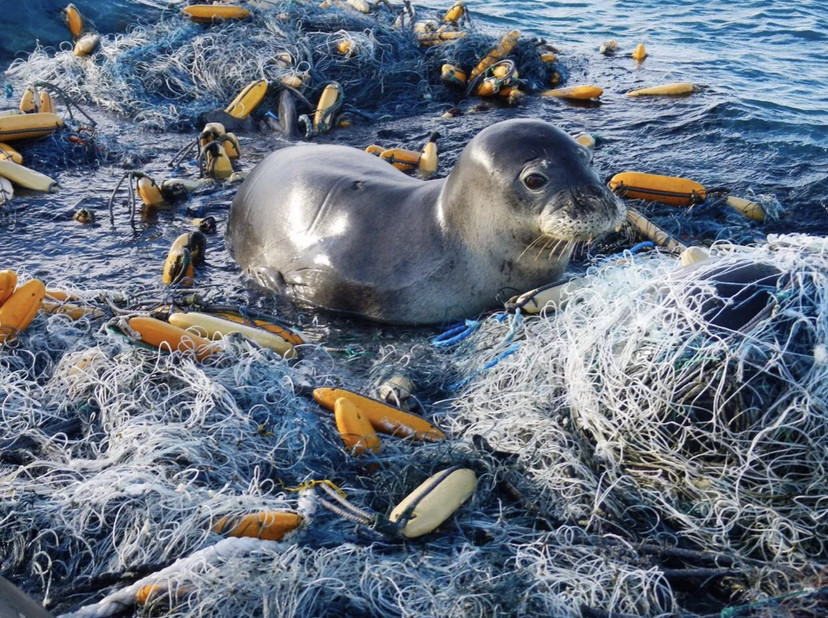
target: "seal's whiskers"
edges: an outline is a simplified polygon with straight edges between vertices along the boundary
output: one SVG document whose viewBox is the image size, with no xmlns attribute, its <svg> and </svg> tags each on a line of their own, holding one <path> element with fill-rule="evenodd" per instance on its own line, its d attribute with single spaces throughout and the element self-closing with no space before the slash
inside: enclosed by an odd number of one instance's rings
<svg viewBox="0 0 828 618">
<path fill-rule="evenodd" d="M 550 237 L 545 234 L 542 234 L 537 237 L 530 243 L 526 247 L 520 254 L 517 259 L 518 262 L 527 252 L 538 244 L 538 243 L 543 242 L 544 244 L 538 252 L 535 259 L 539 258 L 547 244 Z"/>
</svg>

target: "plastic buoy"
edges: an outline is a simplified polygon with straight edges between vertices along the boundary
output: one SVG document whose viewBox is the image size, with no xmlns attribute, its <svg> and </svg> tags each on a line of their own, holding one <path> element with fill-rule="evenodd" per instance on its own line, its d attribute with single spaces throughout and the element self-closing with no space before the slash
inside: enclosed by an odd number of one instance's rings
<svg viewBox="0 0 828 618">
<path fill-rule="evenodd" d="M 376 454 L 380 449 L 380 441 L 374 428 L 369 421 L 361 412 L 358 406 L 348 399 L 343 397 L 336 400 L 334 410 L 336 426 L 344 442 L 347 451 L 355 456 L 370 451 Z"/>
<path fill-rule="evenodd" d="M 687 206 L 703 202 L 706 197 L 706 190 L 700 183 L 684 178 L 637 172 L 626 171 L 613 176 L 608 183 L 611 190 L 621 197 L 654 201 L 677 206 Z"/>
<path fill-rule="evenodd" d="M 463 31 L 442 31 L 438 32 L 425 32 L 417 34 L 416 37 L 418 41 L 422 46 L 427 47 L 433 46 L 452 41 L 464 37 L 467 33 Z"/>
<path fill-rule="evenodd" d="M 14 292 L 17 285 L 17 276 L 15 271 L 8 269 L 0 271 L 0 307 Z"/>
<path fill-rule="evenodd" d="M 41 173 L 13 162 L 5 160 L 0 160 L 0 176 L 5 177 L 15 184 L 27 189 L 40 192 L 51 193 L 57 191 L 58 185 L 57 181 Z"/>
<path fill-rule="evenodd" d="M 261 319 L 247 319 L 237 314 L 226 312 L 217 312 L 216 316 L 238 323 L 253 326 L 266 330 L 281 337 L 286 341 L 295 345 L 305 344 L 305 340 L 298 334 L 278 324 Z"/>
<path fill-rule="evenodd" d="M 74 55 L 79 57 L 88 56 L 96 50 L 100 43 L 100 34 L 93 32 L 85 34 L 77 40 L 73 49 Z"/>
<path fill-rule="evenodd" d="M 469 74 L 469 82 L 473 82 L 477 76 L 481 74 L 492 65 L 503 59 L 513 50 L 519 39 L 521 33 L 517 30 L 513 30 L 504 35 L 495 48 L 488 53 Z"/>
<path fill-rule="evenodd" d="M 31 322 L 41 307 L 45 294 L 45 286 L 40 280 L 32 279 L 19 287 L 5 301 L 0 308 L 0 344 L 4 342 L 26 328 Z"/>
<path fill-rule="evenodd" d="M 698 90 L 696 86 L 691 83 L 685 82 L 678 82 L 629 91 L 626 95 L 631 97 L 646 96 L 673 96 L 690 94 Z"/>
<path fill-rule="evenodd" d="M 467 82 L 467 74 L 460 68 L 452 64 L 443 64 L 441 68 L 441 79 L 445 82 L 455 86 L 465 86 Z"/>
<path fill-rule="evenodd" d="M 313 398 L 321 405 L 330 410 L 335 410 L 336 399 L 345 398 L 354 403 L 377 431 L 400 437 L 412 437 L 432 441 L 445 439 L 443 432 L 421 417 L 406 412 L 382 402 L 345 389 L 325 388 L 318 388 L 313 391 Z"/>
<path fill-rule="evenodd" d="M 541 96 L 549 96 L 561 98 L 580 100 L 590 100 L 599 98 L 604 93 L 602 88 L 590 85 L 582 85 L 548 90 L 541 92 Z"/>
<path fill-rule="evenodd" d="M 212 315 L 196 312 L 174 313 L 169 316 L 169 323 L 184 329 L 189 330 L 209 339 L 213 339 L 219 336 L 226 336 L 234 333 L 238 333 L 257 344 L 275 351 L 285 358 L 294 358 L 296 354 L 293 344 L 287 341 L 279 335 L 260 328 L 243 324 Z"/>
<path fill-rule="evenodd" d="M 746 199 L 733 196 L 728 196 L 726 199 L 726 204 L 731 207 L 741 212 L 750 219 L 762 222 L 766 219 L 766 213 L 763 207 L 758 203 Z"/>
<path fill-rule="evenodd" d="M 222 20 L 241 19 L 249 16 L 250 12 L 242 7 L 236 6 L 209 4 L 196 4 L 182 8 L 181 12 L 190 19 L 199 23 L 209 23 Z"/>
<path fill-rule="evenodd" d="M 233 537 L 243 537 L 274 541 L 281 540 L 285 535 L 298 527 L 303 521 L 303 517 L 297 513 L 281 511 L 266 511 L 233 517 L 222 517 L 213 527 L 214 532 Z"/>
<path fill-rule="evenodd" d="M 0 116 L 0 140 L 7 141 L 38 138 L 51 134 L 63 125 L 63 120 L 54 113 L 42 112 L 34 112 Z"/>
<path fill-rule="evenodd" d="M 574 138 L 576 142 L 589 149 L 593 149 L 596 144 L 596 140 L 594 136 L 588 133 L 583 132 L 579 134 Z"/>
<path fill-rule="evenodd" d="M 245 86 L 228 106 L 225 110 L 229 115 L 239 119 L 247 118 L 249 115 L 259 104 L 267 92 L 268 86 L 268 81 L 264 79 L 260 79 Z"/>
<path fill-rule="evenodd" d="M 62 11 L 63 18 L 74 40 L 77 40 L 83 32 L 84 28 L 84 21 L 82 16 L 76 7 L 70 3 Z"/>
<path fill-rule="evenodd" d="M 436 142 L 440 135 L 438 132 L 433 132 L 425 144 L 418 161 L 418 167 L 423 178 L 428 179 L 436 172 L 438 164 L 438 154 Z"/>
<path fill-rule="evenodd" d="M 399 534 L 407 538 L 415 538 L 431 532 L 444 522 L 467 500 L 473 495 L 477 485 L 476 473 L 467 468 L 444 470 L 430 477 L 407 496 L 394 508 L 389 516 L 390 522 L 404 522 Z"/>
<path fill-rule="evenodd" d="M 632 57 L 636 62 L 641 62 L 647 57 L 647 53 L 645 45 L 643 43 L 639 43 L 635 48 L 632 53 Z"/>
<path fill-rule="evenodd" d="M 466 7 L 464 2 L 458 0 L 447 10 L 442 19 L 443 23 L 456 23 L 466 15 Z"/>
<path fill-rule="evenodd" d="M 15 149 L 9 145 L 4 143 L 0 143 L 0 160 L 4 160 L 13 162 L 19 165 L 23 165 L 23 158 L 21 154 Z"/>
<path fill-rule="evenodd" d="M 129 319 L 128 324 L 131 329 L 140 335 L 142 341 L 157 348 L 165 347 L 170 350 L 192 351 L 198 360 L 203 360 L 212 354 L 219 352 L 220 348 L 213 343 L 195 334 L 163 321 L 147 316 L 137 316 Z"/>
</svg>

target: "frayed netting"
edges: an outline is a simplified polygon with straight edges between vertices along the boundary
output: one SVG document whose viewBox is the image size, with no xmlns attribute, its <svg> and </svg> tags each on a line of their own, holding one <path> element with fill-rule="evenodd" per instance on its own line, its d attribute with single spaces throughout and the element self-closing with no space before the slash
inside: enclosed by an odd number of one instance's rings
<svg viewBox="0 0 828 618">
<path fill-rule="evenodd" d="M 482 435 L 495 450 L 514 455 L 524 470 L 534 506 L 550 520 L 640 539 L 662 539 L 764 566 L 745 580 L 755 596 L 785 593 L 799 574 L 816 572 L 825 561 L 828 430 L 826 403 L 828 379 L 826 282 L 828 246 L 823 239 L 793 236 L 772 238 L 765 246 L 751 249 L 724 245 L 714 247 L 712 259 L 682 270 L 672 257 L 635 257 L 595 268 L 564 309 L 540 318 L 488 320 L 460 355 L 464 373 L 478 374 L 440 421 L 457 436 Z M 782 273 L 767 294 L 767 306 L 739 331 L 714 325 L 704 312 L 717 297 L 709 275 L 746 265 L 768 264 Z M 520 349 L 481 374 L 481 360 L 496 356 L 512 339 L 516 321 Z M 735 301 L 718 299 L 726 310 Z"/>
<path fill-rule="evenodd" d="M 264 79 L 275 85 L 283 78 L 307 73 L 310 78 L 302 93 L 314 103 L 327 82 L 338 81 L 344 89 L 346 111 L 372 118 L 384 115 L 407 116 L 416 113 L 433 101 L 454 102 L 460 95 L 440 81 L 442 63 L 457 63 L 469 70 L 496 44 L 498 36 L 469 31 L 468 35 L 450 43 L 427 48 L 420 45 L 411 29 L 393 26 L 401 6 L 389 11 L 383 4 L 375 14 L 364 15 L 346 7 L 321 8 L 311 4 L 283 2 L 262 10 L 253 10 L 250 18 L 207 26 L 191 23 L 180 15 L 163 14 L 156 23 L 135 25 L 125 34 L 102 35 L 99 51 L 88 57 L 76 57 L 68 43 L 57 51 L 39 46 L 27 57 L 13 62 L 6 75 L 22 87 L 44 80 L 61 88 L 73 101 L 92 103 L 99 108 L 127 116 L 146 127 L 159 129 L 190 128 L 197 124 L 201 114 L 223 108 L 251 81 Z M 521 75 L 532 88 L 541 87 L 556 68 L 540 60 L 534 39 L 521 39 L 514 53 Z M 275 109 L 276 96 L 270 93 L 265 107 Z M 347 53 L 339 52 L 338 45 L 346 41 L 351 44 Z"/>
<path fill-rule="evenodd" d="M 828 245 L 822 239 L 786 235 L 757 248 L 712 247 L 710 261 L 682 270 L 669 255 L 632 255 L 594 267 L 565 309 L 539 317 L 497 315 L 481 320 L 476 332 L 452 347 L 426 351 L 434 334 L 361 343 L 363 354 L 351 364 L 320 338 L 300 347 L 300 358 L 287 361 L 236 336 L 221 340 L 222 353 L 200 362 L 185 354 L 142 349 L 114 333 L 109 316 L 79 318 L 42 314 L 0 353 L 0 532 L 3 575 L 23 583 L 55 613 L 81 617 L 122 614 L 186 616 L 481 615 L 704 615 L 711 607 L 755 603 L 817 587 L 826 555 L 826 353 Z M 345 386 L 365 393 L 391 371 L 409 372 L 427 389 L 419 392 L 418 412 L 445 430 L 448 440 L 428 443 L 383 436 L 381 451 L 356 458 L 346 453 L 331 416 L 309 397 L 314 386 Z M 369 513 L 386 514 L 423 480 L 454 465 L 473 469 L 480 483 L 470 501 L 433 533 L 412 541 L 351 521 L 326 508 L 317 482 L 342 488 L 351 504 Z M 766 291 L 767 304 L 734 333 L 698 299 L 716 298 L 709 276 L 722 264 L 769 264 L 780 274 Z M 303 525 L 280 541 L 227 537 L 216 531 L 216 520 L 264 511 L 301 513 Z M 107 293 L 71 287 L 91 303 Z M 110 295 L 102 310 L 128 297 L 148 299 L 137 294 Z M 144 604 L 137 597 L 150 585 L 159 591 Z M 434 401 L 454 387 L 456 398 Z"/>
</svg>

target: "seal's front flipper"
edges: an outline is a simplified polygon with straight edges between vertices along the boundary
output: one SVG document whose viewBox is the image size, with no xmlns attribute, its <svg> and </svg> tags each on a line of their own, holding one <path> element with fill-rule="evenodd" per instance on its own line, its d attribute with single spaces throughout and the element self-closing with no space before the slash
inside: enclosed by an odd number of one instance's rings
<svg viewBox="0 0 828 618">
<path fill-rule="evenodd" d="M 247 270 L 248 276 L 252 279 L 260 286 L 275 291 L 279 294 L 283 295 L 287 295 L 288 291 L 288 286 L 281 271 L 268 268 L 256 268 Z"/>
</svg>

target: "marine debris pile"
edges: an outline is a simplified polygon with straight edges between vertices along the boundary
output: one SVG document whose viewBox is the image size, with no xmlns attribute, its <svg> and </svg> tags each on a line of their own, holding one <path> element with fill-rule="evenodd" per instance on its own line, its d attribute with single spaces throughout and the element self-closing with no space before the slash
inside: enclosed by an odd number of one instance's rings
<svg viewBox="0 0 828 618">
<path fill-rule="evenodd" d="M 471 336 L 426 354 L 423 336 L 375 349 L 375 368 L 355 378 L 322 340 L 298 345 L 292 359 L 235 334 L 216 340 L 214 353 L 199 358 L 189 347 L 165 352 L 135 344 L 123 322 L 131 312 L 125 296 L 77 288 L 72 294 L 101 309 L 81 316 L 39 312 L 29 327 L 5 343 L 0 355 L 3 573 L 39 582 L 39 595 L 57 615 L 102 616 L 124 611 L 170 615 L 493 615 L 704 615 L 730 605 L 750 616 L 780 604 L 804 616 L 826 605 L 819 570 L 826 560 L 826 387 L 828 375 L 826 281 L 828 246 L 820 239 L 776 237 L 760 248 L 713 246 L 711 258 L 684 270 L 666 255 L 631 256 L 596 266 L 560 311 L 522 317 L 500 313 L 485 319 Z M 452 400 L 423 399 L 415 413 L 436 427 L 429 440 L 411 431 L 358 450 L 336 431 L 341 418 L 317 403 L 319 386 L 373 393 L 370 376 L 391 363 L 420 375 L 424 394 L 454 393 Z M 388 514 L 425 479 L 455 468 L 469 469 L 474 482 L 458 502 L 441 525 L 409 541 Z M 751 311 L 727 312 L 731 290 L 710 285 L 710 274 L 759 264 L 764 277 L 745 298 Z"/>
<path fill-rule="evenodd" d="M 821 585 L 826 556 L 826 406 L 827 336 L 825 240 L 801 236 L 773 237 L 761 248 L 714 245 L 712 258 L 683 269 L 664 257 L 632 257 L 600 266 L 570 291 L 565 307 L 556 313 L 552 304 L 546 318 L 516 322 L 488 320 L 461 352 L 465 373 L 475 376 L 440 422 L 455 436 L 482 436 L 496 452 L 512 457 L 528 507 L 560 535 L 564 529 L 580 543 L 588 530 L 618 544 L 617 551 L 635 556 L 640 543 L 654 543 L 706 552 L 709 562 L 692 569 L 653 569 L 644 589 L 652 607 L 616 607 L 612 610 L 644 615 L 678 611 L 684 603 L 657 605 L 671 585 L 755 600 L 790 593 L 792 576 L 805 591 Z M 573 559 L 547 546 L 526 560 L 536 570 Z M 760 284 L 745 285 L 747 270 L 759 275 Z M 594 556 L 587 579 L 595 582 L 598 556 Z M 482 372 L 483 361 L 497 357 L 497 364 Z"/>
<path fill-rule="evenodd" d="M 228 101 L 248 83 L 263 79 L 272 85 L 271 104 L 277 89 L 287 87 L 300 91 L 309 101 L 315 101 L 329 82 L 339 82 L 345 93 L 347 110 L 358 118 L 374 118 L 384 114 L 411 115 L 432 101 L 454 101 L 458 94 L 440 79 L 443 64 L 473 68 L 498 42 L 467 23 L 463 28 L 439 15 L 414 22 L 399 17 L 416 14 L 399 6 L 381 4 L 369 15 L 345 5 L 325 7 L 310 3 L 284 2 L 250 10 L 247 18 L 193 23 L 177 11 L 164 12 L 157 22 L 135 25 L 127 33 L 100 36 L 100 45 L 93 54 L 79 56 L 71 49 L 53 50 L 39 46 L 33 53 L 12 63 L 7 75 L 24 84 L 43 80 L 61 87 L 72 99 L 128 116 L 144 125 L 161 129 L 198 126 L 200 114 L 225 107 Z M 530 89 L 540 89 L 561 78 L 555 59 L 544 54 L 545 44 L 513 32 L 508 46 L 523 84 Z M 447 29 L 464 36 L 423 42 L 427 32 L 441 33 Z M 200 5 L 217 10 L 219 5 Z"/>
<path fill-rule="evenodd" d="M 203 287 L 205 235 L 216 232 L 217 219 L 200 215 L 195 230 L 177 236 L 154 285 L 99 290 L 10 263 L 0 273 L 0 572 L 59 616 L 560 616 L 565 617 L 826 615 L 828 463 L 828 242 L 794 234 L 743 248 L 719 242 L 686 267 L 659 250 L 594 260 L 587 274 L 554 297 L 537 292 L 503 310 L 437 334 L 420 330 L 387 337 L 379 327 L 353 345 L 317 316 L 296 327 L 216 287 Z M 117 191 L 129 191 L 132 230 L 139 198 L 144 214 L 233 179 L 242 150 L 235 132 L 268 127 L 285 91 L 307 110 L 306 138 L 338 124 L 416 115 L 421 107 L 480 95 L 511 106 L 525 93 L 595 101 L 602 89 L 583 85 L 547 90 L 565 78 L 552 47 L 511 30 L 499 37 L 478 31 L 462 1 L 431 15 L 415 15 L 409 4 L 250 2 L 217 21 L 202 15 L 224 5 L 177 7 L 122 34 L 98 34 L 74 9 L 64 11 L 73 42 L 57 51 L 39 47 L 7 72 L 24 89 L 23 102 L 0 127 L 41 130 L 33 115 L 55 113 L 44 91 L 67 107 L 80 101 L 130 118 L 145 128 L 188 130 L 178 164 L 196 149 L 200 178 L 153 181 L 146 171 L 119 169 L 109 206 L 115 232 Z M 624 197 L 698 207 L 711 194 L 757 221 L 774 216 L 775 200 L 750 201 L 680 178 L 619 171 L 612 187 Z M 70 138 L 49 136 L 23 153 L 57 168 L 107 158 L 93 123 L 71 122 Z M 53 191 L 53 179 L 19 166 L 21 153 L 2 147 L 0 197 L 11 199 L 11 183 L 25 191 Z M 435 173 L 438 135 L 431 126 L 421 152 L 377 145 L 375 154 L 422 177 Z M 685 247 L 634 213 L 631 221 L 669 250 Z M 632 96 L 688 94 L 697 87 L 681 83 Z M 93 208 L 78 210 L 76 220 L 92 223 Z M 237 124 L 206 121 L 213 111 Z"/>
</svg>

